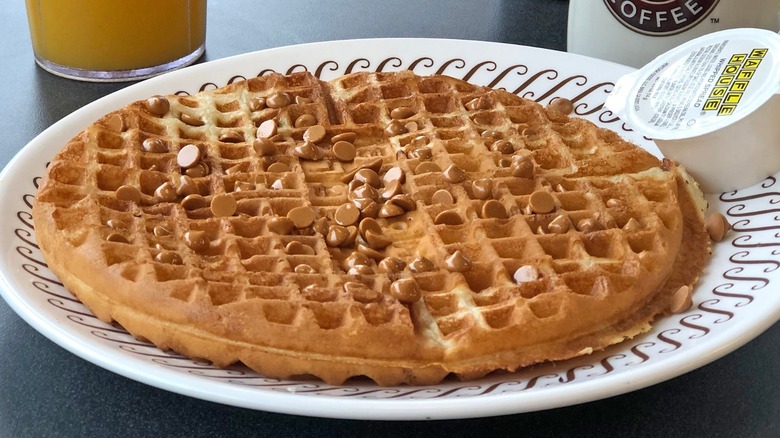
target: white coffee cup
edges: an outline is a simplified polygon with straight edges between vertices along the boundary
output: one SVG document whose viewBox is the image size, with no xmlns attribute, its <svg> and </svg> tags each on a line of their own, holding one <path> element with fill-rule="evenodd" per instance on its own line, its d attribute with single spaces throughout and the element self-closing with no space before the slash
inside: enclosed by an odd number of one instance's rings
<svg viewBox="0 0 780 438">
<path fill-rule="evenodd" d="M 733 28 L 751 27 L 777 31 L 780 27 L 780 0 L 570 0 L 568 22 L 568 51 L 636 67 L 641 67 L 659 55 L 687 41 L 712 32 Z"/>
</svg>

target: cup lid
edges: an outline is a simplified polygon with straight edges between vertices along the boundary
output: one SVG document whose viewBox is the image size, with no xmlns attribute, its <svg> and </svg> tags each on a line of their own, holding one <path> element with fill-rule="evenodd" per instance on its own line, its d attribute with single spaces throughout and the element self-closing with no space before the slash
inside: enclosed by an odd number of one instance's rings
<svg viewBox="0 0 780 438">
<path fill-rule="evenodd" d="M 690 41 L 659 56 L 642 68 L 621 78 L 606 101 L 606 106 L 638 132 L 655 139 L 670 140 L 693 137 L 706 134 L 739 121 L 765 103 L 780 87 L 780 34 L 761 29 L 741 28 L 711 33 Z"/>
</svg>

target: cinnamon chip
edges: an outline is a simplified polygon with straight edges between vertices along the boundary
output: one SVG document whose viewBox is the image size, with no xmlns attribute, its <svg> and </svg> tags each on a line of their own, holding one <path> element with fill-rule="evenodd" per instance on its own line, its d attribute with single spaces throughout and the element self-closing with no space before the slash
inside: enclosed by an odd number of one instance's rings
<svg viewBox="0 0 780 438">
<path fill-rule="evenodd" d="M 325 241 L 328 246 L 332 247 L 336 247 L 340 246 L 346 242 L 350 234 L 348 230 L 344 226 L 336 225 L 331 225 L 328 230 L 325 237 Z"/>
<path fill-rule="evenodd" d="M 574 109 L 574 105 L 570 100 L 566 98 L 556 97 L 550 102 L 549 107 L 566 115 L 568 115 L 572 113 Z"/>
<path fill-rule="evenodd" d="M 356 150 L 355 146 L 351 143 L 344 141 L 339 141 L 332 145 L 332 150 L 333 154 L 339 161 L 346 162 L 350 162 L 354 160 L 356 156 Z"/>
<path fill-rule="evenodd" d="M 419 174 L 435 172 L 440 172 L 441 168 L 437 164 L 433 162 L 423 162 L 418 165 L 415 169 L 415 174 L 419 175 Z"/>
<path fill-rule="evenodd" d="M 367 245 L 358 242 L 357 246 L 357 250 L 361 253 L 378 262 L 384 258 L 383 254 L 377 250 Z"/>
<path fill-rule="evenodd" d="M 204 126 L 205 122 L 196 116 L 185 113 L 180 114 L 180 120 L 184 123 L 190 126 L 197 127 Z"/>
<path fill-rule="evenodd" d="M 534 266 L 526 265 L 522 266 L 515 271 L 513 275 L 513 279 L 515 283 L 520 284 L 528 282 L 535 281 L 539 279 L 540 275 L 538 271 Z"/>
<path fill-rule="evenodd" d="M 198 194 L 199 192 L 198 184 L 189 176 L 185 175 L 181 175 L 179 182 L 179 185 L 176 190 L 176 194 L 179 196 L 183 196 L 185 197 L 192 194 Z"/>
<path fill-rule="evenodd" d="M 224 133 L 219 136 L 219 141 L 227 143 L 238 143 L 243 141 L 244 137 L 242 133 L 235 131 L 230 131 Z"/>
<path fill-rule="evenodd" d="M 352 143 L 354 143 L 357 138 L 357 135 L 353 132 L 345 132 L 332 136 L 330 141 L 334 144 L 340 141 L 344 141 Z"/>
<path fill-rule="evenodd" d="M 209 174 L 209 169 L 207 164 L 202 161 L 199 161 L 193 166 L 185 170 L 185 174 L 193 178 L 200 178 L 205 176 Z"/>
<path fill-rule="evenodd" d="M 434 222 L 435 225 L 459 225 L 463 224 L 463 220 L 461 216 L 457 212 L 453 210 L 447 210 L 438 214 L 435 219 Z"/>
<path fill-rule="evenodd" d="M 474 198 L 482 200 L 486 200 L 492 197 L 492 192 L 493 184 L 491 178 L 482 178 L 472 182 L 472 194 Z"/>
<path fill-rule="evenodd" d="M 256 134 L 258 138 L 270 138 L 276 135 L 277 131 L 277 124 L 274 119 L 270 119 L 263 122 L 259 125 L 257 129 Z"/>
<path fill-rule="evenodd" d="M 373 269 L 367 265 L 357 265 L 352 267 L 348 270 L 347 274 L 354 277 L 358 277 L 370 275 L 373 275 L 374 273 Z"/>
<path fill-rule="evenodd" d="M 443 172 L 444 180 L 451 183 L 458 183 L 464 181 L 466 178 L 466 173 L 461 169 L 457 166 L 453 164 L 447 167 Z"/>
<path fill-rule="evenodd" d="M 172 251 L 162 251 L 154 257 L 155 261 L 162 263 L 168 264 L 179 265 L 183 264 L 183 261 L 180 255 Z"/>
<path fill-rule="evenodd" d="M 377 233 L 371 230 L 367 230 L 364 234 L 364 238 L 366 242 L 372 249 L 379 250 L 383 249 L 392 244 L 392 240 L 391 240 L 380 233 Z"/>
<path fill-rule="evenodd" d="M 539 214 L 544 214 L 552 212 L 555 208 L 555 200 L 552 195 L 548 192 L 542 190 L 538 190 L 531 194 L 529 201 L 529 205 L 532 211 Z"/>
<path fill-rule="evenodd" d="M 290 241 L 285 247 L 285 252 L 290 255 L 314 255 L 315 253 L 314 249 L 311 247 L 298 241 Z"/>
<path fill-rule="evenodd" d="M 708 215 L 705 221 L 705 228 L 712 241 L 720 243 L 731 228 L 731 226 L 725 216 L 719 213 L 714 213 L 709 215 Z"/>
<path fill-rule="evenodd" d="M 445 259 L 445 268 L 452 272 L 464 272 L 470 269 L 472 264 L 470 258 L 466 257 L 460 250 L 456 250 L 455 252 Z"/>
<path fill-rule="evenodd" d="M 219 195 L 215 195 L 212 199 L 210 207 L 213 214 L 217 217 L 227 217 L 231 216 L 236 212 L 237 206 L 237 201 L 232 195 L 228 194 L 221 194 Z"/>
<path fill-rule="evenodd" d="M 357 171 L 354 176 L 354 180 L 367 184 L 374 188 L 378 188 L 382 185 L 381 180 L 375 171 L 371 169 L 365 168 Z"/>
<path fill-rule="evenodd" d="M 406 210 L 394 204 L 390 203 L 386 203 L 381 206 L 378 212 L 378 217 L 383 218 L 389 218 L 399 216 L 406 213 Z"/>
<path fill-rule="evenodd" d="M 411 117 L 416 113 L 413 109 L 409 107 L 400 107 L 393 109 L 390 113 L 391 118 L 399 120 L 402 119 L 406 119 Z"/>
<path fill-rule="evenodd" d="M 177 155 L 177 164 L 181 167 L 186 169 L 195 166 L 200 160 L 202 156 L 202 152 L 198 146 L 191 144 L 187 144 L 180 149 Z"/>
<path fill-rule="evenodd" d="M 576 229 L 584 233 L 588 233 L 599 230 L 601 228 L 599 222 L 594 219 L 590 218 L 583 218 L 576 224 Z"/>
<path fill-rule="evenodd" d="M 396 136 L 407 133 L 407 129 L 403 125 L 403 124 L 396 120 L 392 120 L 385 128 L 385 133 L 389 136 Z"/>
<path fill-rule="evenodd" d="M 266 103 L 267 107 L 277 109 L 275 108 L 280 108 L 291 104 L 293 100 L 289 94 L 285 92 L 280 92 L 272 95 L 266 98 Z"/>
<path fill-rule="evenodd" d="M 208 204 L 205 198 L 198 194 L 192 194 L 184 197 L 181 202 L 181 206 L 186 210 L 196 210 L 201 208 L 205 208 Z"/>
<path fill-rule="evenodd" d="M 487 200 L 483 205 L 481 211 L 482 217 L 488 219 L 492 218 L 499 219 L 508 219 L 507 211 L 501 202 L 494 200 Z"/>
<path fill-rule="evenodd" d="M 249 104 L 248 104 L 250 111 L 254 112 L 262 110 L 266 108 L 266 99 L 262 97 L 258 97 L 250 99 Z"/>
<path fill-rule="evenodd" d="M 509 141 L 505 140 L 498 140 L 492 143 L 490 147 L 491 151 L 493 151 L 508 155 L 514 154 L 514 146 Z"/>
<path fill-rule="evenodd" d="M 177 198 L 177 191 L 171 183 L 165 182 L 156 189 L 154 193 L 156 198 L 164 202 L 174 202 Z"/>
<path fill-rule="evenodd" d="M 360 217 L 360 211 L 354 204 L 346 203 L 337 208 L 334 218 L 337 224 L 345 227 L 356 224 Z"/>
<path fill-rule="evenodd" d="M 421 293 L 416 281 L 410 278 L 405 278 L 394 281 L 391 285 L 390 292 L 393 297 L 402 303 L 409 304 L 419 301 L 421 298 Z"/>
<path fill-rule="evenodd" d="M 409 267 L 412 272 L 417 273 L 423 273 L 432 271 L 436 270 L 436 267 L 431 260 L 425 257 L 420 256 L 415 258 L 409 263 Z"/>
<path fill-rule="evenodd" d="M 161 117 L 168 113 L 170 108 L 170 104 L 167 98 L 163 96 L 157 95 L 151 97 L 145 101 L 145 105 L 147 109 L 151 114 L 156 116 Z"/>
<path fill-rule="evenodd" d="M 321 141 L 325 137 L 326 133 L 324 126 L 320 125 L 314 125 L 307 128 L 303 135 L 303 140 L 313 143 L 317 143 Z"/>
<path fill-rule="evenodd" d="M 451 193 L 445 189 L 439 189 L 432 195 L 431 202 L 433 204 L 439 204 L 449 206 L 454 204 L 454 199 Z"/>
<path fill-rule="evenodd" d="M 317 120 L 316 117 L 310 114 L 303 114 L 296 119 L 294 123 L 294 127 L 299 128 L 306 127 L 310 127 L 317 124 Z"/>
<path fill-rule="evenodd" d="M 115 113 L 108 118 L 106 122 L 106 126 L 113 131 L 119 132 L 123 131 L 124 125 L 124 120 L 120 114 Z"/>
<path fill-rule="evenodd" d="M 563 234 L 569 231 L 571 223 L 566 215 L 559 215 L 552 221 L 550 223 L 547 228 L 551 233 L 558 234 Z"/>
<path fill-rule="evenodd" d="M 685 285 L 680 287 L 672 296 L 671 300 L 670 309 L 671 313 L 682 313 L 688 310 L 692 305 L 692 290 L 690 286 Z"/>
<path fill-rule="evenodd" d="M 401 184 L 397 181 L 393 181 L 387 184 L 386 184 L 381 193 L 380 198 L 384 200 L 388 200 L 393 197 L 402 193 Z"/>
<path fill-rule="evenodd" d="M 146 138 L 142 143 L 142 149 L 147 152 L 158 153 L 163 153 L 168 151 L 168 150 L 164 143 L 161 139 L 157 138 Z"/>
<path fill-rule="evenodd" d="M 115 192 L 116 198 L 120 200 L 125 201 L 136 203 L 140 202 L 141 193 L 135 186 L 129 185 L 121 185 Z"/>
<path fill-rule="evenodd" d="M 381 260 L 378 264 L 378 268 L 379 272 L 392 274 L 401 272 L 405 269 L 406 265 L 404 261 L 399 258 L 395 257 L 388 257 Z"/>
<path fill-rule="evenodd" d="M 268 230 L 271 232 L 282 235 L 287 235 L 291 233 L 295 227 L 294 223 L 289 217 L 274 216 L 268 220 L 267 225 Z"/>
<path fill-rule="evenodd" d="M 253 148 L 258 155 L 263 156 L 272 156 L 277 154 L 277 147 L 275 143 L 269 139 L 261 137 L 253 141 Z"/>
<path fill-rule="evenodd" d="M 315 217 L 314 211 L 309 207 L 305 206 L 302 206 L 291 209 L 288 213 L 287 216 L 293 223 L 296 228 L 304 228 L 309 226 L 313 224 Z"/>
<path fill-rule="evenodd" d="M 533 161 L 530 156 L 526 155 L 519 157 L 513 161 L 510 167 L 510 171 L 513 176 L 521 178 L 530 179 L 534 179 L 534 165 Z"/>
<path fill-rule="evenodd" d="M 210 246 L 210 242 L 204 231 L 196 230 L 192 230 L 184 233 L 184 241 L 187 246 L 193 250 L 197 252 L 201 252 L 207 250 Z"/>
<path fill-rule="evenodd" d="M 387 202 L 397 206 L 408 212 L 416 210 L 417 206 L 415 201 L 407 194 L 397 194 L 391 197 Z"/>
<path fill-rule="evenodd" d="M 366 180 L 361 181 L 359 180 L 354 180 L 355 183 L 358 184 L 351 192 L 349 196 L 353 198 L 364 199 L 370 199 L 375 201 L 379 199 L 380 195 L 377 189 L 376 190 L 372 184 L 368 184 Z"/>
<path fill-rule="evenodd" d="M 298 157 L 305 160 L 314 161 L 320 158 L 318 149 L 312 142 L 307 141 L 302 144 L 293 148 L 293 154 Z"/>
<path fill-rule="evenodd" d="M 398 166 L 393 166 L 386 171 L 382 177 L 382 182 L 387 185 L 395 181 L 402 185 L 405 181 L 405 172 Z"/>
</svg>

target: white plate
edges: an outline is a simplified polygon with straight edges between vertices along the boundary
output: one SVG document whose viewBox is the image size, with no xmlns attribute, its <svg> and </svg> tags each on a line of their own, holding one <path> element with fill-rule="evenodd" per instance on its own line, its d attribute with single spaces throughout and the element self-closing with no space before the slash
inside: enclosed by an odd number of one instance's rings
<svg viewBox="0 0 780 438">
<path fill-rule="evenodd" d="M 128 335 L 121 327 L 103 324 L 65 290 L 44 264 L 34 241 L 30 212 L 37 183 L 47 161 L 72 136 L 101 115 L 126 104 L 159 93 L 192 93 L 272 70 L 286 72 L 308 69 L 327 79 L 352 71 L 412 69 L 419 74 L 443 73 L 479 84 L 501 87 L 543 103 L 559 95 L 574 100 L 576 113 L 614 130 L 657 153 L 652 143 L 632 132 L 601 106 L 613 82 L 629 68 L 569 54 L 513 45 L 464 41 L 416 39 L 384 39 L 325 42 L 257 52 L 199 65 L 133 85 L 82 108 L 46 130 L 26 146 L 8 165 L 0 176 L 0 284 L 4 298 L 19 315 L 48 338 L 72 352 L 111 371 L 160 388 L 211 401 L 255 409 L 295 414 L 358 419 L 427 419 L 460 418 L 517 413 L 569 405 L 616 395 L 660 382 L 706 364 L 743 345 L 776 322 L 780 314 L 780 263 L 779 188 L 774 177 L 752 188 L 710 199 L 713 208 L 725 212 L 735 227 L 726 240 L 714 247 L 713 259 L 695 291 L 693 308 L 686 313 L 661 319 L 648 334 L 587 357 L 529 368 L 517 373 L 495 375 L 473 382 L 446 381 L 436 386 L 380 388 L 364 381 L 337 387 L 317 382 L 282 381 L 264 378 L 242 367 L 224 370 L 161 351 Z"/>
</svg>

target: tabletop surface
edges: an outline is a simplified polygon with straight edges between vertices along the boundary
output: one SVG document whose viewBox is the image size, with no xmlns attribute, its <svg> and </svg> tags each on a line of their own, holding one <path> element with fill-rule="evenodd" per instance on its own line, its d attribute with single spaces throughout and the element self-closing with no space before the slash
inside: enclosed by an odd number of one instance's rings
<svg viewBox="0 0 780 438">
<path fill-rule="evenodd" d="M 256 411 L 212 403 L 164 391 L 114 374 L 71 354 L 36 332 L 0 300 L 0 437 L 95 436 L 347 436 L 456 436 L 486 434 L 493 436 L 656 436 L 759 437 L 780 436 L 780 325 L 776 324 L 745 346 L 708 365 L 668 381 L 644 389 L 598 401 L 539 412 L 488 418 L 423 422 L 356 421 L 313 418 Z M 207 48 L 202 62 L 263 49 L 317 41 L 375 37 L 432 37 L 493 41 L 565 50 L 567 2 L 563 0 L 488 0 L 501 11 L 499 19 L 484 20 L 482 2 L 386 0 L 379 2 L 353 0 L 307 1 L 303 0 L 267 1 L 234 0 L 209 2 Z M 5 3 L 0 19 L 0 82 L 5 86 L 0 111 L 0 164 L 2 168 L 31 139 L 69 113 L 128 84 L 81 83 L 56 77 L 34 66 L 23 1 Z"/>
</svg>

